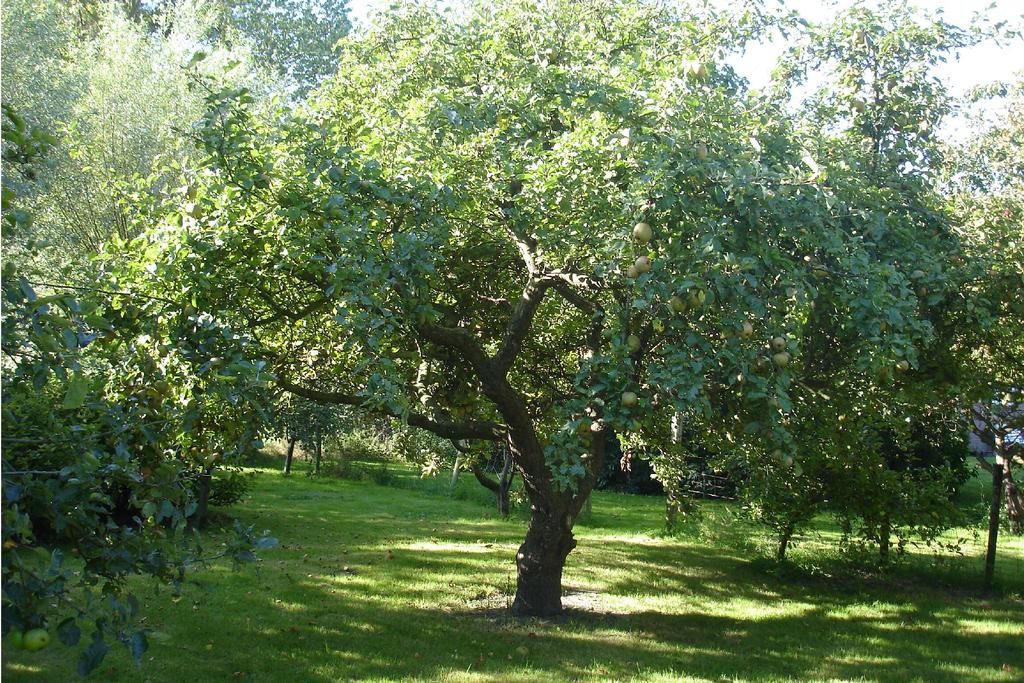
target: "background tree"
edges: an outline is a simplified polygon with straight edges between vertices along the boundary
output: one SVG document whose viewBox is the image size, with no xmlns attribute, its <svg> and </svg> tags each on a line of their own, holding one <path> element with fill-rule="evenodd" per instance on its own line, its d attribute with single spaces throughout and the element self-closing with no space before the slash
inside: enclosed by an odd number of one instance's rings
<svg viewBox="0 0 1024 683">
<path fill-rule="evenodd" d="M 251 48 L 257 64 L 273 70 L 288 81 L 296 96 L 301 97 L 327 77 L 336 72 L 338 59 L 337 43 L 349 32 L 351 26 L 347 16 L 348 0 L 218 0 L 223 7 L 221 25 L 227 36 L 240 35 Z"/>
<path fill-rule="evenodd" d="M 952 109 L 954 101 L 933 70 L 950 53 L 982 39 L 988 33 L 953 26 L 936 17 L 900 5 L 876 11 L 857 6 L 797 36 L 774 74 L 773 101 L 793 111 L 793 125 L 809 151 L 804 161 L 834 195 L 826 199 L 849 230 L 838 240 L 825 239 L 818 251 L 805 257 L 818 284 L 808 291 L 792 286 L 786 291 L 798 322 L 801 355 L 794 364 L 791 386 L 756 393 L 787 423 L 791 441 L 779 445 L 774 458 L 790 468 L 792 476 L 775 478 L 755 468 L 753 485 L 744 487 L 753 510 L 779 533 L 780 556 L 790 534 L 825 504 L 839 516 L 848 532 L 877 545 L 882 558 L 888 558 L 891 537 L 898 537 L 901 548 L 909 533 L 927 541 L 958 520 L 949 495 L 964 475 L 961 448 L 931 449 L 939 459 L 916 457 L 928 449 L 927 439 L 906 426 L 942 423 L 933 413 L 939 405 L 950 409 L 956 390 L 935 348 L 941 345 L 948 312 L 960 307 L 960 275 L 953 272 L 965 249 L 941 193 L 940 176 L 945 151 L 932 134 Z M 831 285 L 835 277 L 863 278 L 868 273 L 887 282 L 887 286 L 868 290 Z M 758 429 L 745 436 L 737 427 L 722 449 L 757 447 Z M 814 73 L 817 85 L 805 98 L 791 102 L 791 92 Z M 776 351 L 789 354 L 792 334 L 779 335 Z M 863 338 L 877 345 L 873 351 L 849 354 Z"/>
<path fill-rule="evenodd" d="M 285 474 L 290 474 L 295 445 L 299 445 L 313 457 L 313 475 L 320 475 L 325 442 L 338 435 L 353 428 L 353 420 L 344 410 L 337 406 L 328 404 L 319 404 L 300 397 L 286 395 L 277 402 L 275 417 L 276 431 L 288 441 L 285 469 Z"/>
<path fill-rule="evenodd" d="M 138 662 L 148 647 L 145 632 L 134 622 L 140 607 L 125 580 L 138 573 L 179 588 L 190 565 L 225 556 L 237 562 L 252 559 L 254 545 L 271 546 L 272 539 L 257 540 L 252 529 L 239 527 L 220 555 L 206 555 L 184 528 L 196 507 L 184 458 L 167 455 L 195 436 L 193 403 L 195 378 L 182 378 L 181 351 L 223 335 L 222 326 L 171 347 L 160 339 L 167 337 L 151 307 L 162 303 L 126 292 L 89 290 L 81 298 L 66 291 L 41 294 L 31 282 L 31 271 L 7 255 L 2 272 L 3 430 L 3 633 L 30 650 L 48 644 L 52 630 L 66 646 L 79 645 L 83 628 L 92 628 L 91 641 L 79 656 L 78 671 L 86 675 L 104 659 L 110 638 L 123 642 Z M 52 141 L 5 103 L 3 111 L 3 233 L 6 241 L 31 224 L 29 213 L 19 205 L 19 190 L 37 174 L 32 171 Z M 238 400 L 258 377 L 233 375 L 231 380 L 203 382 L 203 389 Z"/>
<path fill-rule="evenodd" d="M 957 265 L 962 274 L 961 303 L 946 325 L 947 363 L 959 389 L 959 410 L 971 419 L 976 434 L 995 457 L 994 463 L 979 456 L 979 466 L 993 474 L 993 513 L 991 517 L 986 582 L 991 584 L 998 527 L 999 506 L 1004 505 L 1013 530 L 1021 532 L 1024 503 L 1014 472 L 1023 463 L 1019 452 L 1012 449 L 1007 437 L 1021 430 L 1024 377 L 1024 306 L 1019 295 L 1024 287 L 1024 242 L 1021 236 L 1021 221 L 1024 216 L 1024 153 L 1021 144 L 1024 140 L 1024 85 L 1019 81 L 1012 84 L 993 84 L 974 93 L 980 99 L 1000 98 L 1005 107 L 1005 114 L 993 120 L 976 120 L 976 133 L 957 147 L 951 148 L 945 171 L 952 211 L 957 215 L 960 233 L 967 247 L 966 258 Z"/>
<path fill-rule="evenodd" d="M 274 81 L 276 69 L 253 56 L 253 45 L 242 33 L 223 29 L 225 9 L 212 0 L 180 0 L 158 3 L 76 2 L 11 0 L 3 5 L 2 43 L 9 58 L 3 62 L 3 101 L 17 103 L 21 113 L 55 135 L 56 143 L 45 164 L 38 167 L 39 183 L 22 199 L 35 216 L 35 228 L 25 231 L 20 239 L 51 246 L 47 249 L 28 249 L 51 278 L 86 282 L 96 270 L 88 262 L 110 236 L 131 237 L 132 215 L 142 183 L 155 190 L 180 177 L 180 171 L 171 172 L 164 162 L 187 169 L 189 149 L 182 144 L 193 122 L 199 119 L 203 110 L 202 96 L 188 89 L 190 59 L 199 50 L 206 56 L 196 67 L 226 83 L 243 84 L 263 99 L 286 90 Z M 22 242 L 9 240 L 8 249 L 20 249 Z M 158 167 L 166 170 L 152 177 Z"/>
</svg>

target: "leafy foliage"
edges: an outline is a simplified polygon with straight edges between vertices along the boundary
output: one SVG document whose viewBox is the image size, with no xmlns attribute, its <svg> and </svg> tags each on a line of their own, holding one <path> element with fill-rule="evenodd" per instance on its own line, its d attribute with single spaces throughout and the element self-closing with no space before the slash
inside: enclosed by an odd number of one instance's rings
<svg viewBox="0 0 1024 683">
<path fill-rule="evenodd" d="M 187 376 L 182 356 L 189 344 L 174 347 L 154 339 L 175 338 L 159 331 L 165 319 L 152 307 L 160 302 L 124 292 L 94 289 L 79 299 L 63 291 L 42 296 L 13 259 L 7 259 L 2 274 L 4 379 L 3 388 L 3 633 L 54 629 L 64 645 L 77 646 L 84 628 L 91 628 L 91 642 L 81 653 L 78 670 L 84 675 L 96 667 L 108 650 L 107 639 L 123 641 L 138 662 L 146 649 L 146 634 L 134 623 L 139 603 L 127 587 L 126 578 L 139 573 L 179 588 L 190 565 L 226 555 L 237 563 L 251 559 L 256 537 L 253 528 L 236 528 L 236 537 L 220 555 L 206 555 L 186 525 L 195 505 L 187 484 L 189 461 L 179 450 L 203 434 L 204 407 L 214 398 L 229 403 L 240 400 L 232 385 Z M 47 139 L 5 106 L 4 137 L 5 180 L 15 168 L 29 178 L 28 168 L 38 163 Z M 203 447 L 222 448 L 233 438 L 246 438 L 246 425 L 230 422 L 231 412 L 218 409 L 217 439 Z M 4 184 L 4 224 L 12 229 L 23 226 L 15 186 Z M 193 392 L 201 383 L 202 399 Z"/>
</svg>

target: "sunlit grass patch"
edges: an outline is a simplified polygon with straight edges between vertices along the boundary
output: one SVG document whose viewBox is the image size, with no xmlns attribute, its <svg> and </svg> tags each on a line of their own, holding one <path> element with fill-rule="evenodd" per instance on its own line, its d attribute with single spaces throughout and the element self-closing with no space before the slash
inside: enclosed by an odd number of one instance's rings
<svg viewBox="0 0 1024 683">
<path fill-rule="evenodd" d="M 513 620 L 506 611 L 514 590 L 514 555 L 525 531 L 522 517 L 500 520 L 488 500 L 456 499 L 439 492 L 293 475 L 287 478 L 267 467 L 259 472 L 252 498 L 229 512 L 277 537 L 282 545 L 239 573 L 219 565 L 196 574 L 204 587 L 191 587 L 177 603 L 140 587 L 147 627 L 159 632 L 140 670 L 117 648 L 94 678 L 105 681 L 444 681 L 651 681 L 764 680 L 1015 681 L 1024 668 L 1020 647 L 1024 605 L 1012 595 L 1023 592 L 1024 576 L 1014 572 L 1024 551 L 1018 539 L 1006 538 L 998 571 L 1008 596 L 984 599 L 975 592 L 980 556 L 964 555 L 955 567 L 939 567 L 927 552 L 909 558 L 913 571 L 832 578 L 842 567 L 830 563 L 831 522 L 822 520 L 795 553 L 796 563 L 784 572 L 752 555 L 763 534 L 726 505 L 707 504 L 704 513 L 671 536 L 661 533 L 663 503 L 659 498 L 597 493 L 592 516 L 577 528 L 579 546 L 570 556 L 564 576 L 566 616 L 553 620 Z M 4 674 L 16 681 L 73 681 L 73 659 L 57 644 L 40 653 L 4 652 Z M 933 587 L 935 572 L 960 587 Z"/>
</svg>

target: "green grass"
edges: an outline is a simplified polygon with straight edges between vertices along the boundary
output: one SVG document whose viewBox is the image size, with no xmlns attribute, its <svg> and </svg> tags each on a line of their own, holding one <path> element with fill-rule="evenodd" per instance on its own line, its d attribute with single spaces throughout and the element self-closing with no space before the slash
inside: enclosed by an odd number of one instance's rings
<svg viewBox="0 0 1024 683">
<path fill-rule="evenodd" d="M 857 573 L 831 548 L 837 531 L 824 519 L 793 549 L 793 562 L 783 571 L 758 556 L 769 540 L 738 517 L 729 505 L 707 504 L 703 518 L 686 523 L 682 533 L 669 537 L 661 533 L 662 503 L 658 498 L 596 493 L 593 516 L 577 525 L 578 548 L 571 554 L 564 579 L 569 615 L 553 621 L 513 620 L 505 612 L 514 584 L 513 556 L 524 531 L 523 519 L 500 520 L 472 477 L 463 477 L 455 497 L 446 497 L 447 477 L 423 482 L 399 466 L 390 486 L 296 475 L 287 479 L 272 469 L 260 469 L 251 498 L 230 512 L 271 532 L 284 544 L 239 573 L 216 567 L 198 574 L 203 583 L 174 604 L 165 594 L 144 599 L 147 626 L 159 632 L 140 669 L 132 665 L 123 648 L 116 649 L 92 679 L 104 681 L 252 681 L 437 680 L 482 681 L 643 680 L 762 680 L 1013 681 L 1024 675 L 1024 540 L 1003 536 L 998 571 L 1003 597 L 983 598 L 977 593 L 983 548 L 972 540 L 961 557 L 938 560 L 922 550 L 889 574 Z M 40 653 L 4 652 L 4 677 L 12 681 L 74 681 L 73 658 L 58 644 Z"/>
</svg>

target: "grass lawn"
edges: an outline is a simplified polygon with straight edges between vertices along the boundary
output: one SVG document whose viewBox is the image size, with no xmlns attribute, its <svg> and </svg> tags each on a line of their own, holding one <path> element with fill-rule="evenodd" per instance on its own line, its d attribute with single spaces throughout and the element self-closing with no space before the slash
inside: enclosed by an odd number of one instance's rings
<svg viewBox="0 0 1024 683">
<path fill-rule="evenodd" d="M 445 480 L 419 484 L 402 469 L 391 486 L 298 475 L 287 479 L 272 469 L 261 469 L 251 498 L 229 512 L 278 536 L 282 545 L 239 573 L 216 567 L 196 574 L 203 583 L 174 603 L 164 594 L 144 599 L 146 624 L 157 632 L 141 669 L 133 665 L 123 647 L 116 647 L 92 680 L 158 682 L 408 680 L 513 681 L 608 680 L 619 681 L 746 680 L 1024 681 L 1024 540 L 1002 536 L 999 568 L 1002 597 L 989 599 L 978 596 L 983 550 L 979 540 L 967 543 L 964 556 L 939 560 L 922 551 L 886 577 L 853 573 L 828 547 L 836 531 L 825 519 L 793 549 L 793 564 L 783 572 L 757 556 L 769 539 L 738 518 L 729 504 L 707 504 L 705 516 L 671 538 L 661 534 L 661 499 L 599 492 L 592 516 L 577 525 L 578 547 L 570 556 L 564 580 L 570 614 L 556 621 L 514 621 L 504 612 L 514 586 L 513 556 L 524 532 L 524 519 L 499 520 L 472 477 L 463 477 L 456 497 L 444 496 Z M 40 653 L 3 650 L 3 676 L 8 681 L 74 681 L 73 658 L 57 643 Z"/>
</svg>

